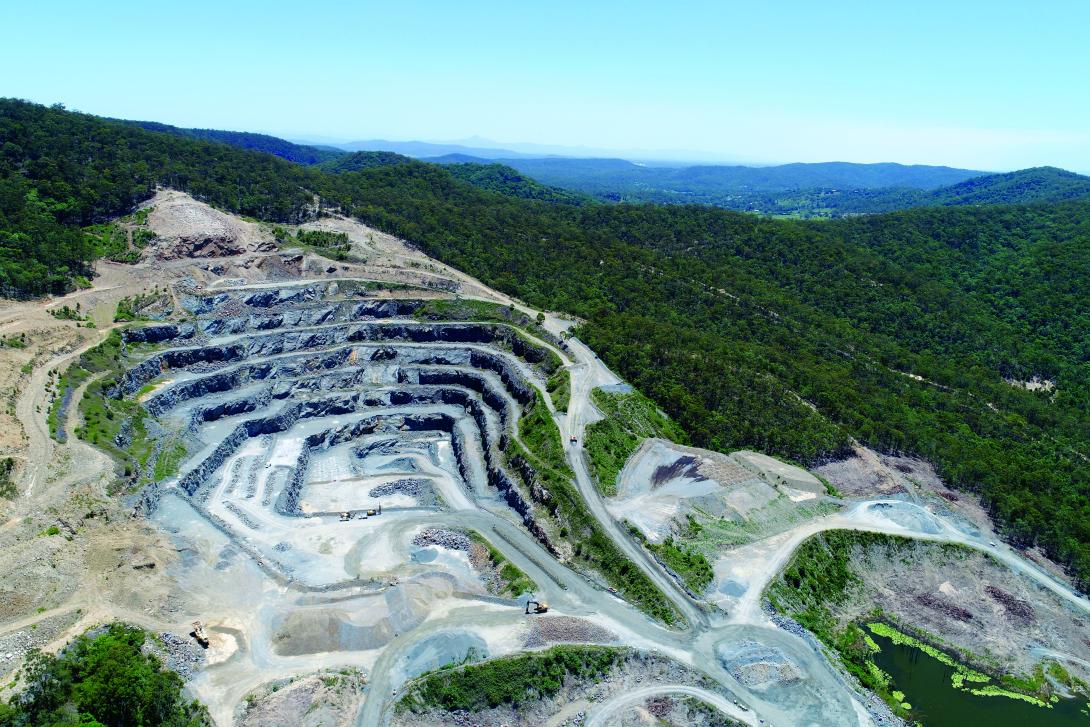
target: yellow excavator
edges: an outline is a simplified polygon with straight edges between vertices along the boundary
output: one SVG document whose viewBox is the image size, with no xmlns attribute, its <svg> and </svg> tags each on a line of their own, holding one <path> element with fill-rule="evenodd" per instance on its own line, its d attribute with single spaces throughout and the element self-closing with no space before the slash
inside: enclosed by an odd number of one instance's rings
<svg viewBox="0 0 1090 727">
<path fill-rule="evenodd" d="M 548 604 L 542 601 L 533 600 L 533 595 L 531 592 L 530 596 L 530 600 L 527 601 L 525 613 L 528 614 L 532 613 L 539 614 L 543 614 L 548 612 Z M 534 607 L 531 609 L 531 605 Z"/>
</svg>

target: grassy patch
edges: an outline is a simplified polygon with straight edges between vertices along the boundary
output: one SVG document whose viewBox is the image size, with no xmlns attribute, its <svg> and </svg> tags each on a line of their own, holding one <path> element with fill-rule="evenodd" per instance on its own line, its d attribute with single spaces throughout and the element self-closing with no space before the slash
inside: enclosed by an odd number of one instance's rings
<svg viewBox="0 0 1090 727">
<path fill-rule="evenodd" d="M 629 561 L 592 516 L 574 483 L 574 476 L 567 464 L 559 431 L 548 412 L 541 394 L 537 392 L 537 399 L 524 413 L 518 423 L 519 437 L 529 450 L 514 441 L 512 449 L 527 460 L 538 473 L 541 485 L 548 491 L 551 499 L 547 506 L 559 522 L 561 536 L 573 544 L 576 559 L 600 573 L 608 583 L 633 604 L 653 617 L 671 625 L 678 620 L 678 614 L 665 596 L 639 567 Z"/>
<path fill-rule="evenodd" d="M 116 262 L 133 263 L 138 262 L 142 250 L 157 236 L 146 228 L 148 210 L 139 210 L 132 215 L 120 219 L 119 221 L 85 227 L 83 231 L 97 255 Z"/>
<path fill-rule="evenodd" d="M 657 544 L 650 542 L 637 527 L 629 523 L 628 531 L 643 544 L 643 546 L 655 554 L 675 573 L 683 580 L 688 588 L 695 593 L 699 594 L 710 584 L 714 576 L 713 569 L 704 554 L 697 549 L 680 542 L 676 542 L 672 536 Z M 690 516 L 688 522 L 687 530 L 698 534 L 703 527 Z"/>
<path fill-rule="evenodd" d="M 645 438 L 657 437 L 680 443 L 688 441 L 684 431 L 674 422 L 659 411 L 655 404 L 635 390 L 629 393 L 611 393 L 596 388 L 592 393 L 592 401 L 603 415 L 603 419 L 588 426 L 584 436 L 584 446 L 589 458 L 591 472 L 602 495 L 611 496 L 616 494 L 616 480 L 628 459 L 638 448 Z"/>
<path fill-rule="evenodd" d="M 405 695 L 396 707 L 398 711 L 420 711 L 431 709 L 477 711 L 502 705 L 514 707 L 558 694 L 567 679 L 594 679 L 606 675 L 623 659 L 624 651 L 615 647 L 557 646 L 544 651 L 517 655 L 464 666 L 442 669 L 426 674 L 410 684 Z"/>
<path fill-rule="evenodd" d="M 146 321 L 152 318 L 145 313 L 150 306 L 161 306 L 169 303 L 169 295 L 156 291 L 138 294 L 134 296 L 122 298 L 117 305 L 113 320 L 117 322 L 123 322 Z"/>
<path fill-rule="evenodd" d="M 59 308 L 53 308 L 49 310 L 50 315 L 56 319 L 60 320 L 83 321 L 87 320 L 87 316 L 82 313 L 79 302 L 73 309 L 66 304 Z"/>
<path fill-rule="evenodd" d="M 547 390 L 556 410 L 560 412 L 567 412 L 571 394 L 571 379 L 570 372 L 566 369 L 559 369 L 547 380 Z"/>
<path fill-rule="evenodd" d="M 506 323 L 535 332 L 544 332 L 531 317 L 512 306 L 506 306 L 496 303 L 472 299 L 455 298 L 457 299 L 434 299 L 425 301 L 413 314 L 418 318 L 429 320 L 456 320 L 497 322 Z"/>
<path fill-rule="evenodd" d="M 321 230 L 298 230 L 294 236 L 285 228 L 277 226 L 272 229 L 274 238 L 281 245 L 304 248 L 323 256 L 338 261 L 345 261 L 358 259 L 350 255 L 351 245 L 348 234 Z"/>
<path fill-rule="evenodd" d="M 102 343 L 86 352 L 62 375 L 58 386 L 61 393 L 48 415 L 51 431 L 56 437 L 66 408 L 62 404 L 80 384 L 95 376 L 87 386 L 78 404 L 83 423 L 73 432 L 77 437 L 106 451 L 122 465 L 125 476 L 138 486 L 173 474 L 185 453 L 184 445 L 178 440 L 169 440 L 159 447 L 148 429 L 152 421 L 143 406 L 134 399 L 112 395 L 124 370 L 121 334 L 115 328 Z"/>
<path fill-rule="evenodd" d="M 174 440 L 167 444 L 163 445 L 155 461 L 152 478 L 156 481 L 160 481 L 177 474 L 179 466 L 187 454 L 187 448 L 181 440 Z"/>
<path fill-rule="evenodd" d="M 780 495 L 757 511 L 750 511 L 744 519 L 736 520 L 712 514 L 698 507 L 689 516 L 689 526 L 679 535 L 684 542 L 709 555 L 740 545 L 747 544 L 790 528 L 794 524 L 836 512 L 841 509 L 838 504 L 825 500 L 793 503 L 785 495 Z"/>
<path fill-rule="evenodd" d="M 486 548 L 492 565 L 499 574 L 504 584 L 501 594 L 515 597 L 523 593 L 535 591 L 538 587 L 524 572 L 512 563 L 483 536 L 475 531 L 469 531 L 470 539 Z"/>
</svg>

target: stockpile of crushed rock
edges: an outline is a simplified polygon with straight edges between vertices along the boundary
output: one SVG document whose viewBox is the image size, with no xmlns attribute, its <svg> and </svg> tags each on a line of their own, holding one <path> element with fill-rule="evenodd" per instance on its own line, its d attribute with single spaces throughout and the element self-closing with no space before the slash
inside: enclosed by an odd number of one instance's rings
<svg viewBox="0 0 1090 727">
<path fill-rule="evenodd" d="M 426 483 L 421 480 L 412 478 L 404 478 L 382 484 L 371 489 L 368 494 L 371 497 L 381 497 L 396 494 L 402 494 L 414 497 L 420 497 L 421 495 L 430 494 L 430 488 Z"/>
<path fill-rule="evenodd" d="M 166 666 L 180 675 L 183 679 L 188 680 L 202 667 L 205 659 L 204 651 L 191 637 L 182 637 L 169 632 L 161 632 L 159 636 L 163 649 L 163 656 Z"/>
<path fill-rule="evenodd" d="M 469 552 L 472 542 L 468 536 L 459 532 L 437 528 L 425 528 L 412 539 L 412 545 L 417 547 L 440 546 L 451 549 Z"/>
<path fill-rule="evenodd" d="M 613 632 L 584 619 L 567 616 L 546 616 L 532 619 L 530 631 L 523 646 L 531 648 L 558 643 L 586 643 L 605 644 L 617 642 L 618 638 Z"/>
</svg>

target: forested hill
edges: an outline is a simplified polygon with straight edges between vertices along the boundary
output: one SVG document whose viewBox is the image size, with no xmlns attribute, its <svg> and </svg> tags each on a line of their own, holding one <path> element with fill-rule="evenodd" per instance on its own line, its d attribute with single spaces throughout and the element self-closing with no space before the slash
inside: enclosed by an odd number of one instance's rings
<svg viewBox="0 0 1090 727">
<path fill-rule="evenodd" d="M 280 138 L 264 134 L 205 129 L 182 128 L 156 122 L 142 121 L 122 121 L 148 130 L 227 144 L 238 148 L 268 153 L 299 164 L 310 165 L 347 156 L 346 152 L 293 143 Z"/>
<path fill-rule="evenodd" d="M 1052 167 L 1040 167 L 1008 173 L 977 177 L 955 185 L 935 190 L 927 195 L 928 204 L 955 205 L 1007 204 L 1014 203 L 1054 202 L 1072 199 L 1090 198 L 1090 177 Z"/>
<path fill-rule="evenodd" d="M 320 163 L 320 168 L 326 171 L 337 173 L 352 172 L 378 167 L 414 163 L 411 158 L 393 152 L 379 151 L 363 151 L 352 153 L 347 153 Z"/>
<path fill-rule="evenodd" d="M 482 189 L 520 198 L 546 201 L 562 204 L 585 204 L 591 202 L 591 197 L 555 187 L 544 185 L 522 174 L 510 167 L 499 164 L 483 164 L 467 163 L 449 166 L 447 170 L 452 176 Z"/>
<path fill-rule="evenodd" d="M 844 453 L 853 438 L 882 450 L 916 453 L 930 459 L 954 486 L 979 492 L 1015 544 L 1039 543 L 1086 582 L 1090 579 L 1090 298 L 1090 202 L 1076 201 L 1052 205 L 938 207 L 836 221 L 804 222 L 757 217 L 710 207 L 558 204 L 497 194 L 458 180 L 440 166 L 410 161 L 333 174 L 255 152 L 14 101 L 1 101 L 0 111 L 0 279 L 6 290 L 35 293 L 61 288 L 73 272 L 84 271 L 95 252 L 78 227 L 128 210 L 160 184 L 183 189 L 222 208 L 269 220 L 302 220 L 319 194 L 323 203 L 421 245 L 427 252 L 535 305 L 569 312 L 587 319 L 579 334 L 609 363 L 684 426 L 694 444 L 722 450 L 751 447 L 807 463 Z M 1032 392 L 1008 382 L 1037 376 L 1056 382 L 1053 392 Z"/>
</svg>

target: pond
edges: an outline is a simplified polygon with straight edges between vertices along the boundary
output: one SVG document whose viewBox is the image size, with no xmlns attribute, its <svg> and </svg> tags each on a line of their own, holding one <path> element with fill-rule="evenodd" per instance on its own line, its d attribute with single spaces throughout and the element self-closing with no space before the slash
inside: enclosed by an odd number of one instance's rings
<svg viewBox="0 0 1090 727">
<path fill-rule="evenodd" d="M 873 657 L 876 664 L 892 677 L 893 687 L 905 694 L 905 701 L 911 704 L 918 720 L 926 727 L 967 727 L 971 725 L 987 725 L 991 727 L 1090 727 L 1086 701 L 1080 700 L 1063 700 L 1046 708 L 1003 696 L 979 696 L 953 687 L 950 679 L 956 670 L 911 645 L 896 644 L 889 638 L 874 634 L 873 639 L 882 649 Z"/>
</svg>

